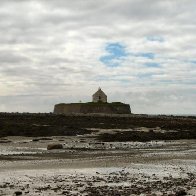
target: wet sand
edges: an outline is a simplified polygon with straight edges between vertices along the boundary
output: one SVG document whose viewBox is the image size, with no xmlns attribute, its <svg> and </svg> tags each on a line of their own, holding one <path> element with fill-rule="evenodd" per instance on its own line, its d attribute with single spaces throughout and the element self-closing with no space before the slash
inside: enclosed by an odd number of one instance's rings
<svg viewBox="0 0 196 196">
<path fill-rule="evenodd" d="M 0 143 L 0 195 L 15 195 L 19 194 L 26 195 L 121 195 L 185 195 L 185 193 L 189 195 L 196 195 L 196 140 L 157 141 L 145 142 L 98 142 L 87 134 L 80 136 L 61 136 L 42 138 L 18 137 L 8 137 L 2 138 L 2 141 L 11 141 L 7 143 Z M 63 149 L 47 151 L 47 145 L 51 143 L 59 143 L 63 144 Z"/>
</svg>

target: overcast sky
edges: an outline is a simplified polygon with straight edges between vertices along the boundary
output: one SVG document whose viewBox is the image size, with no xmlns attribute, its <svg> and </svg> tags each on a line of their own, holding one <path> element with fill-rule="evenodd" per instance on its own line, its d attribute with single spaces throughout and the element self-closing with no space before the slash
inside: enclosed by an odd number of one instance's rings
<svg viewBox="0 0 196 196">
<path fill-rule="evenodd" d="M 107 95 L 110 102 L 119 101 L 130 104 L 133 113 L 186 114 L 196 114 L 196 108 L 196 0 L 190 0 L 72 0 L 0 0 L 0 112 L 52 112 L 54 104 L 62 103 L 91 101 L 91 96 L 100 86 Z"/>
</svg>

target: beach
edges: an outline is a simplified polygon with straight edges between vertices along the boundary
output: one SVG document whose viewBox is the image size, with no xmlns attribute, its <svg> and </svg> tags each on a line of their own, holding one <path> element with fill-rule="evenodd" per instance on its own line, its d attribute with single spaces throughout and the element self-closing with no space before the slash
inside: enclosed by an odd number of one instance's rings
<svg viewBox="0 0 196 196">
<path fill-rule="evenodd" d="M 87 134 L 79 136 L 56 136 L 39 138 L 23 137 L 19 136 L 2 138 L 1 141 L 10 141 L 9 143 L 0 143 L 0 195 L 96 195 L 189 195 L 196 195 L 196 140 L 157 141 L 143 142 L 98 142 Z M 63 149 L 47 150 L 47 145 L 51 144 L 59 142 L 63 145 Z"/>
</svg>

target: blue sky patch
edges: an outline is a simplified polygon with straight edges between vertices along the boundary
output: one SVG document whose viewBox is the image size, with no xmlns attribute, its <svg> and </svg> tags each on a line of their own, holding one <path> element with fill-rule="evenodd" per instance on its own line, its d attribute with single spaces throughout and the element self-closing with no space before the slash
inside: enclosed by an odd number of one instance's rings
<svg viewBox="0 0 196 196">
<path fill-rule="evenodd" d="M 148 36 L 145 38 L 149 41 L 154 42 L 164 42 L 165 41 L 163 37 L 159 36 Z"/>
<path fill-rule="evenodd" d="M 148 78 L 152 77 L 153 74 L 151 73 L 144 73 L 142 74 L 138 74 L 139 79 L 140 78 L 145 78 L 143 79 Z"/>
<path fill-rule="evenodd" d="M 154 59 L 155 58 L 155 54 L 151 52 L 140 52 L 136 53 L 130 53 L 130 55 L 137 57 L 143 57 L 149 59 Z"/>
<path fill-rule="evenodd" d="M 155 62 L 148 62 L 144 64 L 145 66 L 150 67 L 160 67 L 160 64 Z"/>
<path fill-rule="evenodd" d="M 146 53 L 138 53 L 136 56 L 144 57 L 150 59 L 154 59 L 155 55 L 156 54 L 148 52 Z"/>
<path fill-rule="evenodd" d="M 105 48 L 105 49 L 107 53 L 107 54 L 101 57 L 100 60 L 103 63 L 107 66 L 110 67 L 115 67 L 120 66 L 121 63 L 124 57 L 125 57 L 129 54 L 126 51 L 125 46 L 122 44 L 117 42 L 115 43 L 108 43 Z"/>
<path fill-rule="evenodd" d="M 193 63 L 191 64 L 196 64 L 196 60 L 193 60 L 189 62 Z"/>
</svg>

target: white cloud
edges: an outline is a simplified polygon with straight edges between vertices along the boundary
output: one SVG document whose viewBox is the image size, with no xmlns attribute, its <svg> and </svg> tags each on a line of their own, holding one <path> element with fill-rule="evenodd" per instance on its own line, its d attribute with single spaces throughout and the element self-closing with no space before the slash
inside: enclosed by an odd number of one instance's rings
<svg viewBox="0 0 196 196">
<path fill-rule="evenodd" d="M 79 0 L 75 1 L 67 0 L 18 0 L 1 0 L 0 6 L 0 111 L 22 111 L 45 112 L 52 111 L 54 103 L 63 102 L 90 101 L 92 93 L 100 86 L 105 90 L 110 101 L 122 101 L 130 103 L 134 113 L 196 113 L 196 91 L 195 87 L 196 81 L 196 48 L 195 44 L 196 38 L 195 32 L 196 28 L 196 4 L 194 0 L 119 0 L 103 1 Z M 155 55 L 154 59 L 149 59 L 142 56 L 135 56 L 129 55 L 122 61 L 120 66 L 111 68 L 103 64 L 99 60 L 105 53 L 106 43 L 121 43 L 125 46 L 128 53 L 151 53 Z M 145 63 L 158 63 L 160 67 L 148 67 Z M 151 41 L 148 37 L 161 38 L 162 41 Z"/>
</svg>

